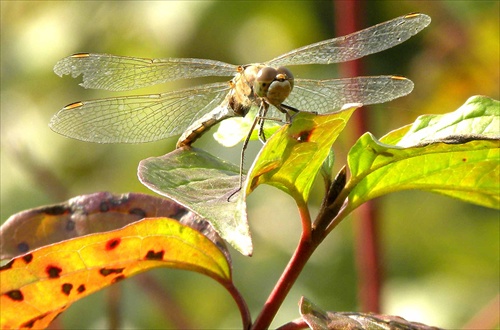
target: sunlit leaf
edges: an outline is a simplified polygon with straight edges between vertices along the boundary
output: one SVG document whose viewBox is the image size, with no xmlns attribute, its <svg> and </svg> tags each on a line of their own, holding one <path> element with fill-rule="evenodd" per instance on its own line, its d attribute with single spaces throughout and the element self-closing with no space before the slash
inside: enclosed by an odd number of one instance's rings
<svg viewBox="0 0 500 330">
<path fill-rule="evenodd" d="M 252 107 L 249 113 L 244 117 L 235 117 L 227 119 L 221 122 L 218 129 L 213 135 L 215 140 L 225 147 L 231 147 L 243 141 L 247 136 L 255 118 L 257 107 Z M 270 120 L 266 120 L 264 123 L 264 133 L 266 137 L 272 136 L 281 126 L 276 121 Z M 258 140 L 258 127 L 255 127 L 251 135 L 250 140 Z"/>
<path fill-rule="evenodd" d="M 207 222 L 201 219 L 195 219 L 189 211 L 180 205 L 167 199 L 139 193 L 131 193 L 116 195 L 106 192 L 93 193 L 95 194 L 78 196 L 63 203 L 27 210 L 11 216 L 0 228 L 0 260 L 10 259 L 40 247 L 83 235 L 108 231 L 121 228 L 126 225 L 144 218 L 157 217 L 167 217 L 177 219 L 181 222 L 203 233 L 221 247 L 225 249 L 223 242 Z"/>
<path fill-rule="evenodd" d="M 286 192 L 298 201 L 305 202 L 308 198 L 313 181 L 329 153 L 333 143 L 344 128 L 348 120 L 354 111 L 361 104 L 353 104 L 336 113 L 325 115 L 316 115 L 309 113 L 299 113 L 293 119 L 292 125 L 286 125 L 270 138 L 261 151 L 249 172 L 246 189 L 247 194 L 254 190 L 259 184 L 266 183 L 274 186 Z"/>
<path fill-rule="evenodd" d="M 195 271 L 209 276 L 225 285 L 231 284 L 231 267 L 224 253 L 211 241 L 199 232 L 172 219 L 164 218 L 152 218 L 136 222 L 118 230 L 84 236 L 40 248 L 16 258 L 0 268 L 0 284 L 1 328 L 42 328 L 47 326 L 55 316 L 75 301 L 118 281 L 155 267 L 168 267 Z"/>
<path fill-rule="evenodd" d="M 245 202 L 238 190 L 240 177 L 238 166 L 229 163 L 219 159 L 201 150 L 193 148 L 181 148 L 160 157 L 151 157 L 140 162 L 138 173 L 140 181 L 150 189 L 160 194 L 176 201 L 211 223 L 220 236 L 228 242 L 240 252 L 245 255 L 252 255 L 252 244 L 247 219 Z"/>
<path fill-rule="evenodd" d="M 417 189 L 435 192 L 487 207 L 500 208 L 500 111 L 498 102 L 484 97 L 475 97 L 468 100 L 466 104 L 453 113 L 435 116 L 421 116 L 412 127 L 406 126 L 387 135 L 379 141 L 369 133 L 362 136 L 349 152 L 348 161 L 352 176 L 346 187 L 352 190 L 349 195 L 349 207 L 354 208 L 368 200 L 390 192 L 408 189 Z"/>
<path fill-rule="evenodd" d="M 402 138 L 395 144 L 402 147 L 409 147 L 426 143 L 445 140 L 453 142 L 459 143 L 461 139 L 465 139 L 477 137 L 477 139 L 485 138 L 500 139 L 500 102 L 490 98 L 482 96 L 475 96 L 468 99 L 465 104 L 454 112 L 441 115 L 428 115 L 420 116 Z M 387 143 L 386 139 L 390 140 L 393 133 L 381 139 L 382 142 Z"/>
<path fill-rule="evenodd" d="M 440 328 L 425 325 L 420 323 L 410 322 L 398 316 L 382 315 L 367 313 L 343 312 L 325 312 L 306 298 L 302 297 L 299 303 L 300 314 L 309 327 L 314 330 L 338 329 L 347 330 L 379 330 L 383 329 L 392 330 L 437 330 Z"/>
</svg>

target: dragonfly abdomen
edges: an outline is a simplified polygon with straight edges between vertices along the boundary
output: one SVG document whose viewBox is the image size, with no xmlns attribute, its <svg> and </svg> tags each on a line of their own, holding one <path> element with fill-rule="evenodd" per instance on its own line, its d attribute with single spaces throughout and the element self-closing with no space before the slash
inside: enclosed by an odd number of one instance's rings
<svg viewBox="0 0 500 330">
<path fill-rule="evenodd" d="M 192 123 L 184 132 L 180 137 L 176 145 L 177 149 L 184 146 L 189 146 L 197 140 L 203 134 L 207 131 L 213 126 L 225 119 L 237 116 L 241 116 L 233 110 L 229 104 L 227 100 L 210 112 L 201 117 L 200 119 Z"/>
</svg>

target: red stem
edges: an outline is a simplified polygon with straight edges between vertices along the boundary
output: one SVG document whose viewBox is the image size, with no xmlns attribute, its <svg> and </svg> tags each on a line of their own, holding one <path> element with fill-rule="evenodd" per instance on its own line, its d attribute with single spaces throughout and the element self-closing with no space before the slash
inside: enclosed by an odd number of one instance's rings
<svg viewBox="0 0 500 330">
<path fill-rule="evenodd" d="M 354 220 L 356 247 L 356 260 L 358 271 L 358 293 L 360 301 L 361 311 L 380 313 L 381 270 L 377 224 L 377 215 L 375 201 L 370 201 L 359 207 L 357 214 L 359 219 Z M 365 17 L 363 7 L 364 1 L 335 1 L 336 11 L 336 29 L 338 35 L 345 35 L 362 29 L 361 23 Z M 369 120 L 367 112 L 361 109 L 356 112 L 353 117 L 356 138 L 360 136 L 368 130 L 368 126 Z M 339 66 L 343 76 L 359 76 L 363 75 L 363 68 L 360 60 L 343 63 Z"/>
<path fill-rule="evenodd" d="M 242 329 L 250 329 L 251 323 L 251 317 L 250 312 L 246 303 L 244 299 L 234 285 L 235 284 L 231 281 L 227 283 L 221 283 L 224 285 L 231 295 L 236 303 L 240 311 L 241 316 L 243 325 Z"/>
<path fill-rule="evenodd" d="M 302 319 L 297 319 L 288 323 L 284 324 L 284 325 L 277 328 L 276 330 L 294 330 L 305 329 L 309 329 L 309 327 L 307 323 L 301 318 Z"/>
<path fill-rule="evenodd" d="M 252 327 L 252 329 L 268 329 L 275 316 L 287 295 L 317 246 L 311 240 L 311 221 L 309 212 L 306 204 L 299 205 L 299 209 L 303 226 L 303 229 L 299 243 L 291 259 L 267 300 L 261 312 Z M 306 224 L 310 226 L 307 228 Z"/>
</svg>

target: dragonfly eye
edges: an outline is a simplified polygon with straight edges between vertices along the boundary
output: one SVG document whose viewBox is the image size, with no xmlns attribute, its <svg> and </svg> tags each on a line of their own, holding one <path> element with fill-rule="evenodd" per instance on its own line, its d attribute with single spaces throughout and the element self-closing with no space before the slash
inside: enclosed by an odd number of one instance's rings
<svg viewBox="0 0 500 330">
<path fill-rule="evenodd" d="M 285 67 L 278 67 L 277 71 L 279 75 L 283 75 L 286 77 L 283 79 L 289 81 L 291 88 L 292 89 L 293 89 L 294 83 L 294 77 L 290 70 Z"/>
<path fill-rule="evenodd" d="M 268 66 L 260 69 L 255 78 L 253 85 L 255 94 L 261 97 L 267 97 L 267 92 L 272 83 L 277 80 L 280 81 L 279 75 L 277 70 Z"/>
<path fill-rule="evenodd" d="M 271 67 L 264 67 L 258 72 L 254 82 L 254 90 L 255 94 L 261 97 L 265 97 L 267 96 L 267 92 L 272 82 L 276 79 L 278 74 L 277 70 Z"/>
<path fill-rule="evenodd" d="M 263 67 L 258 73 L 256 79 L 257 82 L 264 82 L 271 83 L 276 77 L 278 73 L 279 72 L 275 69 L 271 67 Z"/>
<path fill-rule="evenodd" d="M 289 70 L 283 67 L 276 69 L 269 67 L 263 67 L 258 73 L 254 82 L 254 93 L 260 97 L 266 98 L 267 102 L 276 106 L 279 106 L 289 95 L 293 87 L 293 76 Z"/>
</svg>

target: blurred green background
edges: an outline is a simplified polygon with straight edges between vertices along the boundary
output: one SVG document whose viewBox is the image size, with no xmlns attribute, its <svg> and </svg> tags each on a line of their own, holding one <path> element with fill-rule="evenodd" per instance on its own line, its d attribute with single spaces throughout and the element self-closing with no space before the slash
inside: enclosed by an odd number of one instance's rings
<svg viewBox="0 0 500 330">
<path fill-rule="evenodd" d="M 151 1 L 1 1 L 1 221 L 22 210 L 62 201 L 74 196 L 98 191 L 125 192 L 149 192 L 136 179 L 137 164 L 142 159 L 163 154 L 174 149 L 176 139 L 140 145 L 98 145 L 71 140 L 53 133 L 47 125 L 52 115 L 66 104 L 79 100 L 122 95 L 103 91 L 85 90 L 78 86 L 79 79 L 59 78 L 51 71 L 57 60 L 75 52 L 92 52 L 147 57 L 193 57 L 214 59 L 236 64 L 264 61 L 297 47 L 337 36 L 334 29 L 335 3 L 331 1 Z M 460 328 L 499 293 L 499 212 L 426 193 L 409 191 L 382 197 L 378 202 L 384 266 L 383 312 L 402 316 L 408 319 L 451 329 Z M 411 95 L 384 105 L 369 107 L 371 132 L 379 137 L 392 129 L 413 122 L 419 114 L 452 112 L 473 95 L 482 94 L 499 99 L 499 1 L 371 1 L 366 3 L 362 26 L 367 27 L 410 12 L 424 12 L 434 20 L 423 32 L 398 47 L 368 57 L 364 62 L 366 75 L 401 74 L 413 80 L 416 88 Z M 234 278 L 255 317 L 286 264 L 298 240 L 301 228 L 293 200 L 274 188 L 260 187 L 249 198 L 249 216 L 255 249 L 253 258 L 242 257 L 233 250 Z M 273 323 L 277 326 L 298 317 L 297 301 L 303 294 L 325 309 L 357 311 L 356 272 L 351 221 L 346 221 L 326 240 L 305 269 Z M 239 314 L 229 295 L 218 283 L 201 275 L 182 271 L 160 269 L 147 274 L 158 279 L 180 309 L 176 314 L 185 315 L 192 328 L 240 328 Z M 128 328 L 173 328 L 162 304 L 144 291 L 144 284 L 134 279 L 118 284 L 122 291 L 122 326 Z M 105 328 L 106 324 L 108 289 L 76 303 L 57 319 L 56 328 Z M 228 150 L 216 144 L 209 132 L 196 145 L 235 163 L 239 161 L 240 146 Z M 294 76 L 316 78 L 337 77 L 337 66 L 298 67 Z M 338 164 L 343 164 L 351 139 L 348 128 L 336 147 Z M 191 81 L 181 81 L 137 91 L 141 93 L 159 92 L 192 85 Z M 318 209 L 323 192 L 319 181 L 311 201 L 311 209 Z M 250 153 L 256 154 L 260 144 L 254 141 Z"/>
</svg>

